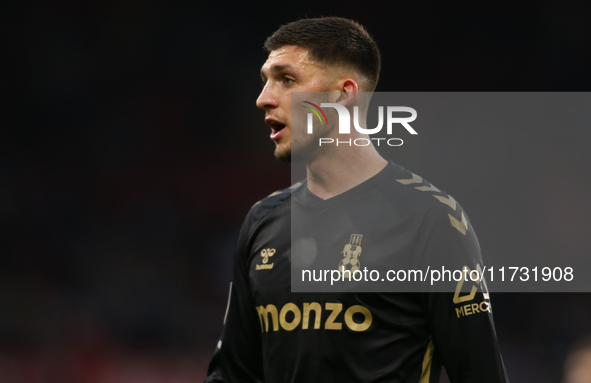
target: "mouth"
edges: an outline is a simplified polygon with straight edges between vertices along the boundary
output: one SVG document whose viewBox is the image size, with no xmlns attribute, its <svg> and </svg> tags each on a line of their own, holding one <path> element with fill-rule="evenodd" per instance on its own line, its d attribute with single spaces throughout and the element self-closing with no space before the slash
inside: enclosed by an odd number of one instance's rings
<svg viewBox="0 0 591 383">
<path fill-rule="evenodd" d="M 287 125 L 280 122 L 280 121 L 269 118 L 268 117 L 265 121 L 269 127 L 271 127 L 272 131 L 271 136 L 270 136 L 272 140 L 278 139 L 286 126 Z"/>
</svg>

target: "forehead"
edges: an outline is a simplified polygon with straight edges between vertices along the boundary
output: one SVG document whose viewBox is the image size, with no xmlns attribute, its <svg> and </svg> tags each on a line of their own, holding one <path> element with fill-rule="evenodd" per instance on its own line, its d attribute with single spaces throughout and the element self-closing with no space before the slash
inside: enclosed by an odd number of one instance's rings
<svg viewBox="0 0 591 383">
<path fill-rule="evenodd" d="M 307 49 L 295 46 L 285 46 L 275 50 L 271 51 L 266 62 L 264 64 L 261 69 L 261 74 L 268 76 L 275 72 L 290 69 L 298 71 L 302 71 L 311 67 L 316 67 L 319 65 L 309 58 Z"/>
</svg>

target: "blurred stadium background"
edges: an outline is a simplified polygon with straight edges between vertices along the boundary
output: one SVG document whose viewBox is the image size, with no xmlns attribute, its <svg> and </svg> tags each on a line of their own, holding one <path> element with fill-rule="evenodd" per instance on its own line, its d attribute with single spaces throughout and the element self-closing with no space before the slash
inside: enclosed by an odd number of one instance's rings
<svg viewBox="0 0 591 383">
<path fill-rule="evenodd" d="M 390 2 L 376 7 L 349 1 L 322 4 L 260 3 L 121 1 L 46 1 L 0 4 L 4 70 L 0 72 L 0 351 L 0 383 L 201 382 L 220 333 L 230 278 L 231 259 L 241 221 L 253 202 L 290 183 L 289 166 L 275 162 L 268 130 L 254 104 L 260 89 L 259 69 L 266 57 L 261 47 L 265 38 L 281 24 L 306 16 L 335 15 L 353 18 L 365 24 L 383 50 L 383 69 L 378 91 L 591 91 L 591 25 L 584 11 L 548 1 L 522 6 L 515 2 L 488 8 L 468 9 L 443 2 L 428 4 Z M 591 133 L 558 131 L 540 132 L 531 147 L 519 147 L 519 157 L 509 155 L 506 147 L 489 148 L 487 166 L 479 173 L 445 172 L 445 165 L 460 155 L 450 150 L 423 159 L 417 172 L 454 195 L 469 212 L 485 253 L 514 251 L 589 254 L 590 157 L 582 155 Z M 575 341 L 591 330 L 591 297 L 587 294 L 497 294 L 492 296 L 499 339 L 512 382 L 559 382 L 566 353 Z M 482 205 L 477 179 L 492 179 L 499 187 L 499 201 Z M 519 158 L 525 159 L 523 186 L 504 179 L 504 169 L 519 167 Z M 500 228 L 507 216 L 515 216 L 521 226 L 505 232 Z M 457 141 L 458 149 L 470 146 L 469 137 Z"/>
</svg>

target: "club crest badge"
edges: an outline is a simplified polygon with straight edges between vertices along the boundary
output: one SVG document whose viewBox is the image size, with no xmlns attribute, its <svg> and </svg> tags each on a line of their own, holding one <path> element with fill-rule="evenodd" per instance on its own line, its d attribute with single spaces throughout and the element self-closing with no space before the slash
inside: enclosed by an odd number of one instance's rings
<svg viewBox="0 0 591 383">
<path fill-rule="evenodd" d="M 358 234 L 352 234 L 349 243 L 345 245 L 343 250 L 341 253 L 343 256 L 338 266 L 338 270 L 345 276 L 344 272 L 348 270 L 351 274 L 355 271 L 360 269 L 360 264 L 359 257 L 362 251 L 361 242 L 364 235 Z"/>
</svg>

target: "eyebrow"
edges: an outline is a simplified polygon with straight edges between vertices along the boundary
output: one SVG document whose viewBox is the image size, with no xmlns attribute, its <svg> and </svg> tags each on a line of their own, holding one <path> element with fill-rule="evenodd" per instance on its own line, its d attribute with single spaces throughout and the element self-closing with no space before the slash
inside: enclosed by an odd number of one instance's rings
<svg viewBox="0 0 591 383">
<path fill-rule="evenodd" d="M 293 69 L 294 68 L 293 66 L 288 64 L 283 64 L 285 65 L 273 65 L 270 69 L 270 74 L 274 74 L 283 72 L 289 69 Z M 260 73 L 262 78 L 266 78 L 266 75 L 264 74 L 262 68 Z"/>
</svg>

